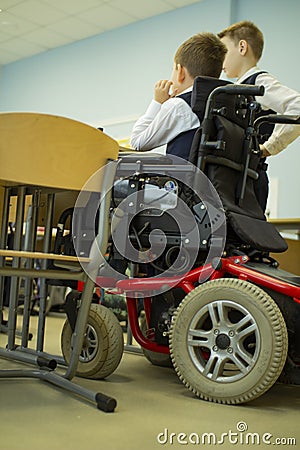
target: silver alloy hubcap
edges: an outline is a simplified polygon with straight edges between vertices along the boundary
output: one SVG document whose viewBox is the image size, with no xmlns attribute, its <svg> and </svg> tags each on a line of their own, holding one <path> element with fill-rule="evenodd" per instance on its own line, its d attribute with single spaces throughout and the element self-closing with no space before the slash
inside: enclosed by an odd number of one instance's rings
<svg viewBox="0 0 300 450">
<path fill-rule="evenodd" d="M 226 300 L 219 300 L 208 304 L 203 307 L 195 314 L 190 323 L 188 331 L 187 341 L 188 351 L 193 362 L 197 369 L 207 378 L 215 382 L 226 383 L 232 382 L 242 378 L 250 372 L 254 366 L 259 355 L 261 343 L 259 330 L 256 321 L 246 308 L 232 301 Z"/>
<path fill-rule="evenodd" d="M 92 360 L 95 356 L 96 355 L 99 343 L 97 333 L 94 327 L 89 324 L 88 323 L 87 327 L 83 345 L 81 353 L 79 359 L 80 362 L 82 362 L 86 363 Z"/>
</svg>

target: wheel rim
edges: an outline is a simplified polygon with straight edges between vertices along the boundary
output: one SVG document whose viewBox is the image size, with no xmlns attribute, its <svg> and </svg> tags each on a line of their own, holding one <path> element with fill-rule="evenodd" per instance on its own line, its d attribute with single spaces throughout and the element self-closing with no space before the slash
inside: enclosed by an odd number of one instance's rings
<svg viewBox="0 0 300 450">
<path fill-rule="evenodd" d="M 189 354 L 193 363 L 200 372 L 207 378 L 213 381 L 223 383 L 235 381 L 242 378 L 253 369 L 259 355 L 261 343 L 259 329 L 255 319 L 246 308 L 232 301 L 226 300 L 220 300 L 209 303 L 201 308 L 193 317 L 188 328 L 187 345 Z"/>
<path fill-rule="evenodd" d="M 95 329 L 92 325 L 88 324 L 87 327 L 84 339 L 84 341 L 81 353 L 79 359 L 80 362 L 82 362 L 86 363 L 92 360 L 96 356 L 98 348 L 99 342 L 97 333 Z"/>
</svg>

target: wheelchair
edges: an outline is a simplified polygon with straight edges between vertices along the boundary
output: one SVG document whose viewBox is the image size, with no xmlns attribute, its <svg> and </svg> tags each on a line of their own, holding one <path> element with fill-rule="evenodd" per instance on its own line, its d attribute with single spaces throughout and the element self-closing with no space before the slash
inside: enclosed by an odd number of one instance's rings
<svg viewBox="0 0 300 450">
<path fill-rule="evenodd" d="M 85 271 L 93 276 L 98 286 L 112 289 L 125 296 L 132 335 L 153 364 L 173 366 L 183 384 L 198 398 L 224 404 L 241 404 L 258 398 L 279 379 L 283 382 L 300 384 L 300 278 L 279 268 L 277 262 L 270 254 L 285 252 L 287 244 L 273 225 L 267 221 L 254 192 L 254 186 L 259 176 L 260 153 L 257 138 L 262 123 L 300 123 L 299 117 L 271 115 L 258 117 L 260 106 L 253 98 L 263 94 L 263 88 L 255 86 L 237 85 L 200 76 L 195 82 L 191 105 L 201 120 L 201 128 L 196 131 L 188 162 L 172 155 L 135 152 L 122 152 L 117 161 L 112 161 L 89 181 L 79 196 L 73 212 L 72 237 L 75 251 L 78 257 L 92 255 L 91 261 L 83 263 Z M 94 378 L 104 378 L 114 371 L 119 363 L 123 349 L 117 329 L 120 325 L 106 316 L 102 304 L 95 306 L 78 369 L 78 375 Z M 81 287 L 77 287 L 77 295 L 66 301 L 67 320 L 62 336 L 64 358 L 68 359 Z M 96 191 L 97 177 L 106 177 L 111 180 L 111 189 L 103 195 Z M 98 355 L 95 342 L 104 349 L 100 366 L 96 360 L 94 370 L 85 370 Z M 104 234 L 109 245 L 105 256 L 98 247 L 97 237 Z M 138 309 L 141 300 L 146 318 L 141 324 Z M 98 214 L 100 201 L 106 203 L 106 214 Z M 108 337 L 96 332 L 106 328 Z M 130 271 L 130 277 L 124 272 L 127 267 Z"/>
</svg>

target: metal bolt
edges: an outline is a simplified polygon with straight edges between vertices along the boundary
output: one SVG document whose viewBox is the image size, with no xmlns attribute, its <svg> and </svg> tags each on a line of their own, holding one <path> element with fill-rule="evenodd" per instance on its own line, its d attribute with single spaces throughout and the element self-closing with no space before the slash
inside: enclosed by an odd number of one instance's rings
<svg viewBox="0 0 300 450">
<path fill-rule="evenodd" d="M 131 184 L 130 188 L 131 186 L 131 188 L 135 188 L 135 184 Z"/>
<path fill-rule="evenodd" d="M 202 240 L 202 244 L 205 245 L 207 244 L 207 240 Z"/>
<path fill-rule="evenodd" d="M 214 345 L 212 349 L 213 349 L 213 351 L 217 352 L 218 350 L 218 346 L 216 345 Z"/>
<path fill-rule="evenodd" d="M 227 350 L 227 352 L 231 354 L 232 352 L 233 354 L 233 350 L 232 347 L 228 347 Z"/>
<path fill-rule="evenodd" d="M 232 330 L 230 330 L 228 334 L 231 338 L 232 337 L 235 335 L 235 332 Z"/>
<path fill-rule="evenodd" d="M 131 207 L 135 205 L 134 204 L 133 202 L 129 202 L 129 206 Z"/>
<path fill-rule="evenodd" d="M 218 335 L 219 334 L 219 330 L 217 329 L 215 329 L 214 332 L 215 335 Z"/>
<path fill-rule="evenodd" d="M 185 241 L 185 244 L 187 244 L 191 241 L 188 239 L 189 238 L 185 239 L 184 243 Z"/>
</svg>

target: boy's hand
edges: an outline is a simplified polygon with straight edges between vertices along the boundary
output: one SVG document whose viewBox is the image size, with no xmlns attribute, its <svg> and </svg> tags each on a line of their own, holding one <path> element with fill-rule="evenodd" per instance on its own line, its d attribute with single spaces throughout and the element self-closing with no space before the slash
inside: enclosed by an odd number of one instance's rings
<svg viewBox="0 0 300 450">
<path fill-rule="evenodd" d="M 169 92 L 172 85 L 172 81 L 166 80 L 160 80 L 155 84 L 154 95 L 154 100 L 162 104 L 163 103 L 170 98 L 174 97 L 176 94 L 176 92 L 173 92 L 170 96 Z"/>
<path fill-rule="evenodd" d="M 266 157 L 270 156 L 270 154 L 264 146 L 263 144 L 260 144 L 260 148 L 262 156 L 262 157 Z"/>
</svg>

